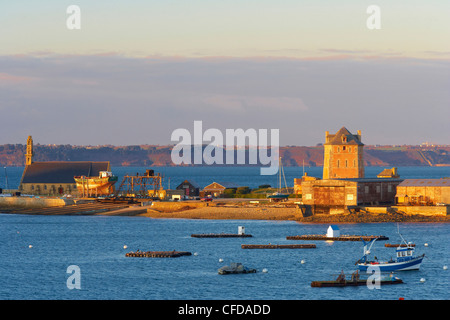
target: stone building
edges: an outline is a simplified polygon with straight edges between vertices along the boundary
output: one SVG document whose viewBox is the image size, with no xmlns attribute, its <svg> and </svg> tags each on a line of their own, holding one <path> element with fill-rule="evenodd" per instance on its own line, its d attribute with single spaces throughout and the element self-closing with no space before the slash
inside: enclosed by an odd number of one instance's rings
<svg viewBox="0 0 450 320">
<path fill-rule="evenodd" d="M 302 179 L 301 186 L 303 208 L 315 214 L 322 213 L 328 214 L 349 212 L 359 206 L 384 205 L 390 205 L 395 203 L 396 188 L 403 180 L 399 178 L 396 168 L 387 171 L 377 178 L 365 178 L 364 174 L 363 149 L 364 145 L 361 141 L 361 132 L 358 130 L 356 135 L 352 134 L 343 126 L 336 134 L 332 135 L 327 131 L 325 135 L 323 179 Z"/>
<path fill-rule="evenodd" d="M 361 178 L 365 177 L 364 176 L 363 149 L 364 145 L 361 141 L 361 132 L 359 129 L 356 135 L 352 134 L 343 126 L 336 134 L 330 134 L 327 130 L 325 134 L 324 155 L 323 179 Z"/>
<path fill-rule="evenodd" d="M 450 205 L 450 178 L 445 178 L 441 179 L 407 179 L 397 186 L 396 202 L 400 205 L 409 205 L 413 206 L 416 205 L 425 206 L 446 205 Z"/>
<path fill-rule="evenodd" d="M 396 192 L 396 187 L 404 180 L 400 179 L 380 178 L 358 178 L 354 179 L 333 179 L 309 181 L 302 182 L 302 199 L 303 205 L 309 206 L 315 214 L 321 213 L 325 214 L 342 213 L 348 212 L 350 208 L 358 206 L 383 205 L 394 204 Z"/>
<path fill-rule="evenodd" d="M 99 175 L 101 171 L 111 171 L 109 162 L 73 161 L 52 161 L 48 162 L 34 162 L 26 166 L 19 186 L 19 191 L 26 194 L 41 195 L 62 195 L 67 194 L 78 195 L 78 191 L 75 183 L 74 176 L 83 176 L 90 177 Z"/>
<path fill-rule="evenodd" d="M 38 162 L 33 162 L 33 141 L 30 135 L 27 140 L 27 146 L 25 158 L 25 167 L 19 187 L 19 191 L 26 194 L 41 195 L 62 195 L 66 194 L 79 195 L 74 178 L 76 176 L 87 176 L 85 177 L 99 176 L 100 171 L 111 171 L 110 164 L 108 161 L 97 162 L 89 161 L 60 161 Z"/>
</svg>

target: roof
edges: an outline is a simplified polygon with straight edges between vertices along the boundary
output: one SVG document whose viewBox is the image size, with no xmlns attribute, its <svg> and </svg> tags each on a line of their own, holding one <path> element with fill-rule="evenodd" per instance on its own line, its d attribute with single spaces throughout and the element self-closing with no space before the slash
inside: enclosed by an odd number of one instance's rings
<svg viewBox="0 0 450 320">
<path fill-rule="evenodd" d="M 55 161 L 53 162 L 34 162 L 25 168 L 21 183 L 75 183 L 74 176 L 78 176 L 82 175 L 89 176 L 98 176 L 100 171 L 109 171 L 110 167 L 109 162 L 73 161 L 75 162 L 67 161 Z"/>
<path fill-rule="evenodd" d="M 195 181 L 191 180 L 185 180 L 179 184 L 176 188 L 177 189 L 182 188 L 183 185 L 188 184 L 195 188 L 200 188 L 200 187 Z"/>
<path fill-rule="evenodd" d="M 203 190 L 208 189 L 215 189 L 217 188 L 213 187 L 214 184 L 218 185 L 219 190 L 220 189 L 232 188 L 236 188 L 240 187 L 235 184 L 230 182 L 214 182 L 204 187 Z"/>
<path fill-rule="evenodd" d="M 390 169 L 385 169 L 378 174 L 377 177 L 387 177 L 389 178 L 396 177 L 396 178 L 401 177 L 396 173 L 396 169 L 394 168 Z"/>
<path fill-rule="evenodd" d="M 450 178 L 444 178 L 442 179 L 406 179 L 401 183 L 398 185 L 399 187 L 406 186 L 422 187 L 426 186 L 441 187 L 450 187 Z"/>
<path fill-rule="evenodd" d="M 360 138 L 356 135 L 351 134 L 345 127 L 342 127 L 336 134 L 332 135 L 328 134 L 327 136 L 327 140 L 325 144 L 326 145 L 364 145 L 360 140 Z"/>
</svg>

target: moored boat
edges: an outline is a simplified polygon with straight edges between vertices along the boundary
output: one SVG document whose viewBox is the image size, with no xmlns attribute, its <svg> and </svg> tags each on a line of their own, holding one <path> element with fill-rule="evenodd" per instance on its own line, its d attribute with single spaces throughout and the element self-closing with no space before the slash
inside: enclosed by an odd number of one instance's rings
<svg viewBox="0 0 450 320">
<path fill-rule="evenodd" d="M 345 275 L 343 272 L 338 276 L 336 280 L 326 281 L 311 281 L 311 287 L 336 287 L 359 286 L 366 286 L 372 284 L 372 279 L 361 279 L 358 270 L 351 274 L 351 279 L 347 280 Z M 401 279 L 395 276 L 391 273 L 388 277 L 380 278 L 377 284 L 382 285 L 402 284 L 403 282 Z"/>
<path fill-rule="evenodd" d="M 241 274 L 252 273 L 256 273 L 256 269 L 252 269 L 245 267 L 240 263 L 231 263 L 230 266 L 224 266 L 218 269 L 218 274 L 224 275 L 225 274 Z"/>
<path fill-rule="evenodd" d="M 402 240 L 402 244 L 401 242 L 396 249 L 396 258 L 385 261 L 379 261 L 375 256 L 374 260 L 369 260 L 370 251 L 373 245 L 377 239 L 374 239 L 368 242 L 364 242 L 363 257 L 356 262 L 356 264 L 361 271 L 366 271 L 370 267 L 377 267 L 382 272 L 398 271 L 415 270 L 419 269 L 425 255 L 425 254 L 417 256 L 415 254 L 415 245 L 410 242 L 407 243 L 400 233 L 399 234 Z"/>
</svg>

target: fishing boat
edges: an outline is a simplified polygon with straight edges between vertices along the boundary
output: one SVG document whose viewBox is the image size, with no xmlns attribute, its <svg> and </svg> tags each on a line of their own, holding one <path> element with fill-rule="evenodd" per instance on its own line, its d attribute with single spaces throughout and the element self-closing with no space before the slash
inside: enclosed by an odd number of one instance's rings
<svg viewBox="0 0 450 320">
<path fill-rule="evenodd" d="M 365 279 L 361 279 L 358 270 L 351 274 L 351 279 L 347 280 L 345 275 L 342 271 L 335 280 L 327 281 L 311 281 L 311 287 L 336 287 L 359 286 L 366 286 L 373 280 Z M 389 276 L 381 278 L 376 284 L 383 285 L 402 284 L 403 282 L 401 279 L 395 276 L 391 273 Z"/>
<path fill-rule="evenodd" d="M 364 245 L 363 253 L 363 257 L 356 262 L 356 264 L 361 271 L 367 271 L 368 267 L 373 267 L 375 266 L 379 268 L 381 272 L 398 271 L 415 270 L 419 269 L 425 255 L 425 254 L 417 256 L 415 254 L 415 245 L 410 242 L 406 242 L 399 232 L 402 241 L 396 249 L 396 258 L 388 261 L 379 261 L 375 256 L 373 260 L 369 260 L 370 251 L 373 245 L 377 239 L 376 238 L 368 242 L 363 241 Z"/>
<path fill-rule="evenodd" d="M 231 263 L 230 266 L 224 266 L 218 269 L 218 274 L 222 275 L 227 274 L 241 274 L 252 273 L 256 273 L 256 269 L 247 268 L 240 263 Z"/>
<path fill-rule="evenodd" d="M 283 164 L 282 166 L 281 156 L 279 159 L 279 173 L 278 180 L 279 178 L 278 185 L 278 192 L 268 195 L 267 194 L 267 198 L 272 200 L 275 201 L 287 201 L 288 197 L 289 197 L 289 193 L 285 193 L 281 192 L 281 185 L 282 185 L 281 181 L 281 177 L 283 176 L 286 188 L 286 192 L 287 190 L 287 185 L 284 173 Z"/>
<path fill-rule="evenodd" d="M 114 192 L 114 185 L 117 181 L 118 177 L 114 175 L 109 171 L 100 171 L 98 176 L 75 176 L 74 179 L 76 183 L 79 193 L 84 196 L 95 195 L 108 195 Z"/>
</svg>

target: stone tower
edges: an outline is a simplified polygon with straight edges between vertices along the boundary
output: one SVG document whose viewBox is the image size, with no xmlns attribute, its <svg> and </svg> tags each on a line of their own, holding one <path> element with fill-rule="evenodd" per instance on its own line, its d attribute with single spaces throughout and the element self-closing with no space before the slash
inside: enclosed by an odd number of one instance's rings
<svg viewBox="0 0 450 320">
<path fill-rule="evenodd" d="M 33 141 L 31 136 L 28 136 L 27 142 L 26 155 L 26 159 L 25 163 L 27 167 L 28 166 L 32 164 L 33 160 Z"/>
<path fill-rule="evenodd" d="M 326 140 L 324 146 L 324 156 L 323 179 L 355 178 L 363 178 L 364 176 L 363 149 L 364 145 L 361 141 L 361 132 L 359 129 L 356 135 L 352 134 L 343 126 L 337 133 L 333 135 L 326 131 Z"/>
</svg>

